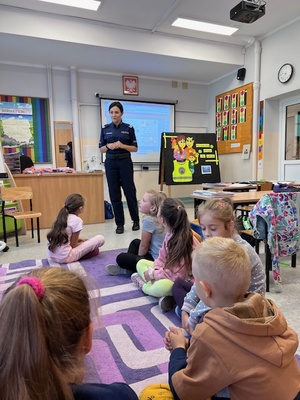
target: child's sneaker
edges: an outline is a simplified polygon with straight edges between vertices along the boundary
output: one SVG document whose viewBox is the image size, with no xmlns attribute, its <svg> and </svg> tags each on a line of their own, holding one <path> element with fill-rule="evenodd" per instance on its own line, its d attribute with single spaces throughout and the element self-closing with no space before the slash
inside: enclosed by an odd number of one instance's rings
<svg viewBox="0 0 300 400">
<path fill-rule="evenodd" d="M 126 269 L 121 268 L 119 265 L 115 264 L 110 264 L 106 266 L 105 265 L 106 272 L 110 275 L 114 275 L 129 274 L 132 272 Z"/>
<path fill-rule="evenodd" d="M 136 284 L 139 289 L 143 289 L 142 288 L 145 283 L 145 282 L 138 273 L 134 273 L 131 275 L 131 279 L 134 284 Z"/>
<path fill-rule="evenodd" d="M 172 309 L 176 306 L 176 304 L 175 300 L 173 296 L 164 296 L 159 299 L 159 307 L 160 307 L 162 311 L 167 312 L 165 311 L 169 311 Z"/>
<path fill-rule="evenodd" d="M 179 306 L 177 305 L 175 308 L 175 313 L 181 320 L 181 310 Z"/>
</svg>

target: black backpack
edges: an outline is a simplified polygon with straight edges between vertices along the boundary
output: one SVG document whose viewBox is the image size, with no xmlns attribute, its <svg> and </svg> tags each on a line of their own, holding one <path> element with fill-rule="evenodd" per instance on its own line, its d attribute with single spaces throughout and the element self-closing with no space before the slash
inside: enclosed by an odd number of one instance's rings
<svg viewBox="0 0 300 400">
<path fill-rule="evenodd" d="M 110 219 L 114 218 L 113 208 L 112 207 L 111 203 L 107 202 L 109 201 L 104 200 L 105 219 Z"/>
</svg>

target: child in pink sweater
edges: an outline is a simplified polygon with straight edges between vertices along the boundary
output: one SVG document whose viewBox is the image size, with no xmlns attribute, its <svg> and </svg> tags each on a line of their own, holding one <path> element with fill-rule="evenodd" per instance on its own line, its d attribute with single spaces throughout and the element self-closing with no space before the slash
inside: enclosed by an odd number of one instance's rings
<svg viewBox="0 0 300 400">
<path fill-rule="evenodd" d="M 171 295 L 174 282 L 177 278 L 181 278 L 185 280 L 192 280 L 191 261 L 191 256 L 193 249 L 200 243 L 194 237 L 190 227 L 190 223 L 183 203 L 177 199 L 167 198 L 162 204 L 158 215 L 167 232 L 162 246 L 157 259 L 153 261 L 142 259 L 137 264 L 137 273 L 132 275 L 132 279 L 145 294 L 160 298 L 159 303 L 162 310 L 166 311 L 170 309 L 169 304 L 173 299 Z"/>
</svg>

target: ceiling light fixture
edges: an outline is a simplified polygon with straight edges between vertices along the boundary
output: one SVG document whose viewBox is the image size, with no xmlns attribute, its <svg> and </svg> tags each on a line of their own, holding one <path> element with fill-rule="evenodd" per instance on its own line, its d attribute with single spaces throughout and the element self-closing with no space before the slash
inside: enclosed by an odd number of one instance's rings
<svg viewBox="0 0 300 400">
<path fill-rule="evenodd" d="M 173 22 L 172 26 L 174 26 L 182 28 L 194 30 L 211 33 L 223 35 L 230 36 L 239 29 L 227 26 L 220 25 L 209 23 L 193 20 L 192 19 L 178 18 Z"/>
<path fill-rule="evenodd" d="M 93 11 L 97 11 L 101 3 L 101 1 L 93 0 L 38 0 L 41 1 L 61 5 L 73 7 L 85 9 Z"/>
</svg>

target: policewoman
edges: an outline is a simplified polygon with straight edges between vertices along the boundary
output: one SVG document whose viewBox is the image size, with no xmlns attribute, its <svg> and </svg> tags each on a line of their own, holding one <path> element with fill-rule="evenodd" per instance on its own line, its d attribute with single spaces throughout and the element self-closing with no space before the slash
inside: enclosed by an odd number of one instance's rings
<svg viewBox="0 0 300 400">
<path fill-rule="evenodd" d="M 110 200 L 112 204 L 115 216 L 115 222 L 117 226 L 116 233 L 121 235 L 124 231 L 124 227 L 125 221 L 121 189 L 122 188 L 126 199 L 130 215 L 133 222 L 132 229 L 135 231 L 140 229 L 139 220 L 138 204 L 136 194 L 136 189 L 134 181 L 134 176 L 133 165 L 131 157 L 131 152 L 137 152 L 138 147 L 134 128 L 130 125 L 122 121 L 123 112 L 124 112 L 121 102 L 112 102 L 109 107 L 109 114 L 113 122 L 102 127 L 99 146 L 101 153 L 106 153 L 105 166 L 106 176 L 108 185 Z"/>
</svg>

